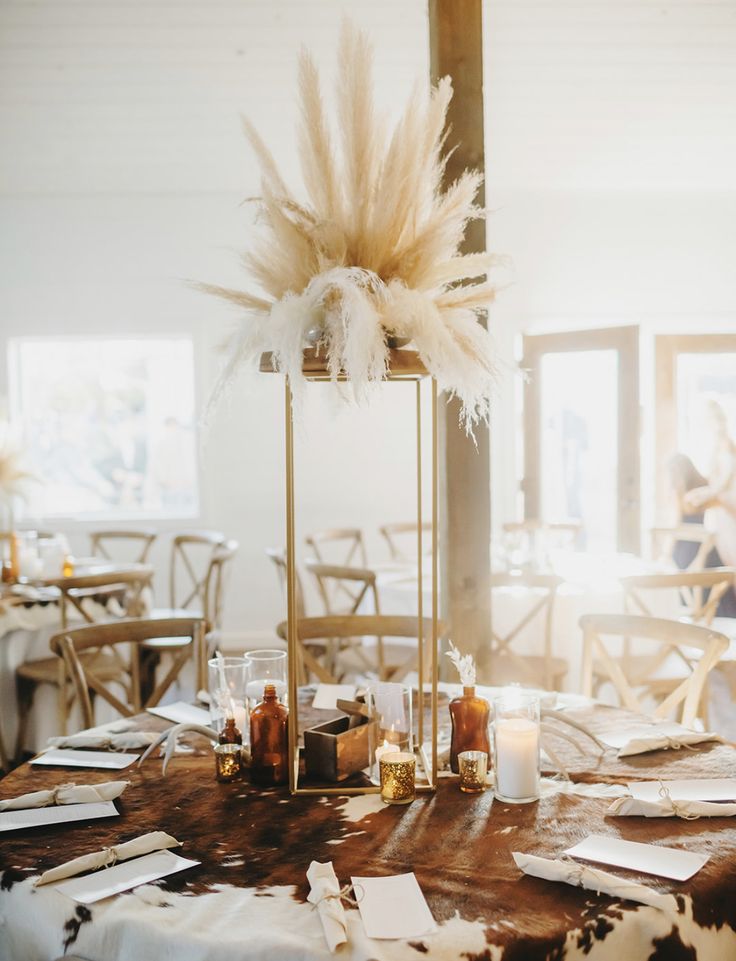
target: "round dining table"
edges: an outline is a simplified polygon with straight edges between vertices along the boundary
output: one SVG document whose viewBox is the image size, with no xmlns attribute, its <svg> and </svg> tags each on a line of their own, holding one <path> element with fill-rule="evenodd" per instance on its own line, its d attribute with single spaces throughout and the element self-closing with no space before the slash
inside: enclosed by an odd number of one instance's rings
<svg viewBox="0 0 736 961">
<path fill-rule="evenodd" d="M 435 793 L 421 794 L 408 806 L 386 806 L 377 794 L 292 796 L 286 787 L 260 789 L 245 779 L 225 784 L 215 781 L 212 748 L 204 737 L 188 733 L 164 776 L 158 756 L 118 773 L 77 769 L 72 778 L 80 785 L 125 777 L 131 783 L 116 803 L 118 817 L 6 832 L 0 851 L 0 960 L 5 961 L 50 961 L 66 954 L 94 961 L 315 961 L 330 958 L 318 911 L 308 902 L 307 871 L 312 861 L 331 862 L 341 886 L 353 876 L 374 877 L 414 873 L 436 923 L 434 932 L 408 940 L 371 940 L 366 936 L 357 907 L 346 903 L 347 939 L 334 956 L 355 961 L 412 961 L 462 959 L 466 961 L 693 961 L 725 961 L 736 958 L 736 818 L 608 817 L 610 801 L 629 781 L 736 776 L 736 746 L 710 742 L 691 749 L 661 750 L 619 760 L 615 751 L 601 752 L 591 741 L 582 749 L 561 740 L 555 751 L 570 778 L 544 776 L 540 800 L 518 806 L 494 799 L 491 788 L 477 795 L 462 794 L 456 776 L 441 776 Z M 591 833 L 707 854 L 705 866 L 683 883 L 611 867 L 618 876 L 675 896 L 669 911 L 522 874 L 511 857 L 515 851 L 553 859 Z M 152 832 L 164 831 L 181 841 L 180 855 L 201 862 L 195 867 L 89 905 L 73 901 L 52 886 L 34 887 L 38 873 L 76 857 Z M 2 798 L 71 781 L 69 769 L 24 765 L 0 782 Z M 565 713 L 595 731 L 614 730 L 633 719 L 626 711 L 582 702 Z M 167 722 L 143 714 L 130 722 L 137 730 L 163 730 Z"/>
</svg>

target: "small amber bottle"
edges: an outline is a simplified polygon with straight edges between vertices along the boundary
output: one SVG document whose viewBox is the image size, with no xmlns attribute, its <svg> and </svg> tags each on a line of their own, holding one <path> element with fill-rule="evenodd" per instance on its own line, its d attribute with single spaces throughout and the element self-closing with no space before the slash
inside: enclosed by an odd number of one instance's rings
<svg viewBox="0 0 736 961">
<path fill-rule="evenodd" d="M 449 707 L 452 724 L 452 735 L 450 761 L 453 773 L 459 773 L 458 754 L 467 751 L 481 751 L 487 754 L 490 762 L 489 720 L 490 714 L 490 705 L 487 700 L 475 695 L 475 687 L 463 687 L 463 694 L 450 702 Z"/>
<path fill-rule="evenodd" d="M 234 717 L 227 717 L 225 723 L 225 727 L 218 737 L 218 743 L 215 747 L 216 780 L 227 783 L 236 779 L 241 775 L 242 734 L 236 726 Z"/>
<path fill-rule="evenodd" d="M 225 721 L 225 726 L 223 730 L 219 735 L 218 740 L 220 744 L 237 744 L 242 745 L 242 736 L 241 732 L 236 726 L 234 717 L 227 717 Z"/>
<path fill-rule="evenodd" d="M 263 701 L 254 708 L 250 716 L 251 738 L 251 762 L 250 773 L 252 782 L 264 786 L 280 785 L 288 782 L 288 710 L 277 698 L 275 686 L 271 684 L 265 684 Z"/>
</svg>

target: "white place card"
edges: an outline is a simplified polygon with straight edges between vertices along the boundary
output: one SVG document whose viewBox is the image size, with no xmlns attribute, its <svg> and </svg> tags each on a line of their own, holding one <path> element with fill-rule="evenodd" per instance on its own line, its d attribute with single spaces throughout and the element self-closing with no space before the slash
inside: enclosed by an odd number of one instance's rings
<svg viewBox="0 0 736 961">
<path fill-rule="evenodd" d="M 159 717 L 178 723 L 189 723 L 210 726 L 211 720 L 209 711 L 195 706 L 183 701 L 179 701 L 166 705 L 148 708 L 147 712 Z"/>
<path fill-rule="evenodd" d="M 573 857 L 616 866 L 681 881 L 689 879 L 707 862 L 709 856 L 662 846 L 624 840 L 618 838 L 593 834 L 564 852 Z"/>
<path fill-rule="evenodd" d="M 659 736 L 671 738 L 676 742 L 679 735 L 696 733 L 675 722 L 657 722 L 659 723 L 626 725 L 602 733 L 596 732 L 598 739 L 613 748 L 620 749 L 628 745 L 631 741 Z"/>
<path fill-rule="evenodd" d="M 43 808 L 14 810 L 0 813 L 0 832 L 18 830 L 40 826 L 95 819 L 115 816 L 119 814 L 113 802 L 109 801 L 53 806 Z"/>
<path fill-rule="evenodd" d="M 32 765 L 45 765 L 92 768 L 109 769 L 117 770 L 125 768 L 138 760 L 139 754 L 99 751 L 52 748 L 30 761 Z"/>
<path fill-rule="evenodd" d="M 382 877 L 351 877 L 362 921 L 368 937 L 378 939 L 403 939 L 419 937 L 434 931 L 436 925 L 414 873 Z"/>
<path fill-rule="evenodd" d="M 337 710 L 337 699 L 349 700 L 353 700 L 356 693 L 356 686 L 348 684 L 335 684 L 319 683 L 312 704 L 313 709 L 328 710 Z"/>
<path fill-rule="evenodd" d="M 736 778 L 715 778 L 713 779 L 694 779 L 654 781 L 628 782 L 627 786 L 632 797 L 640 800 L 651 801 L 660 801 L 664 798 L 660 792 L 664 785 L 673 801 L 688 800 L 722 802 L 727 801 L 736 802 Z"/>
<path fill-rule="evenodd" d="M 169 875 L 195 866 L 202 862 L 182 858 L 168 850 L 148 854 L 81 877 L 72 878 L 55 885 L 56 890 L 81 903 L 89 904 Z"/>
</svg>

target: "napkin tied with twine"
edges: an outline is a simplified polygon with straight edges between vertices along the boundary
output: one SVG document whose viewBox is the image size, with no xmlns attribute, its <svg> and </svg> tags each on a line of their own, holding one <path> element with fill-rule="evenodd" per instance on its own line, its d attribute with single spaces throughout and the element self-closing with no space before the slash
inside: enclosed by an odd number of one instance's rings
<svg viewBox="0 0 736 961">
<path fill-rule="evenodd" d="M 104 848 L 100 851 L 78 857 L 45 872 L 35 882 L 35 887 L 63 880 L 90 871 L 113 866 L 115 863 L 158 851 L 181 846 L 181 842 L 162 831 L 155 831 L 117 845 Z"/>
<path fill-rule="evenodd" d="M 547 880 L 557 881 L 607 895 L 617 899 L 635 901 L 668 912 L 677 913 L 677 902 L 673 896 L 662 894 L 642 884 L 624 879 L 604 871 L 583 865 L 571 859 L 548 859 L 519 852 L 512 852 L 515 863 L 525 874 Z"/>
<path fill-rule="evenodd" d="M 52 789 L 33 792 L 11 798 L 0 800 L 0 811 L 5 811 L 38 808 L 50 806 L 86 803 L 94 803 L 111 801 L 119 797 L 130 784 L 130 781 L 112 781 L 98 784 L 78 785 L 72 782 L 59 785 Z"/>
</svg>

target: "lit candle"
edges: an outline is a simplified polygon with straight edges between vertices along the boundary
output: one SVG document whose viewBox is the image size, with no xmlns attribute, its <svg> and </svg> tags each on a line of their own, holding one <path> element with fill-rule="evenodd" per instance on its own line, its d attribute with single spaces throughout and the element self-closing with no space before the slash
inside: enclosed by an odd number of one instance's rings
<svg viewBox="0 0 736 961">
<path fill-rule="evenodd" d="M 495 722 L 495 763 L 496 793 L 503 800 L 519 801 L 536 799 L 539 794 L 539 724 L 535 721 L 521 717 L 498 718 Z"/>
<path fill-rule="evenodd" d="M 485 790 L 488 756 L 485 751 L 465 751 L 458 754 L 459 783 L 460 790 L 466 793 L 480 793 Z"/>
<path fill-rule="evenodd" d="M 375 762 L 377 765 L 380 761 L 381 756 L 387 753 L 396 753 L 398 749 L 397 745 L 390 743 L 385 739 L 382 744 L 377 747 L 375 751 Z"/>
<path fill-rule="evenodd" d="M 389 804 L 407 804 L 414 800 L 415 794 L 416 759 L 414 755 L 407 752 L 402 752 L 391 749 L 381 755 L 379 761 L 381 796 L 383 802 Z"/>
</svg>

